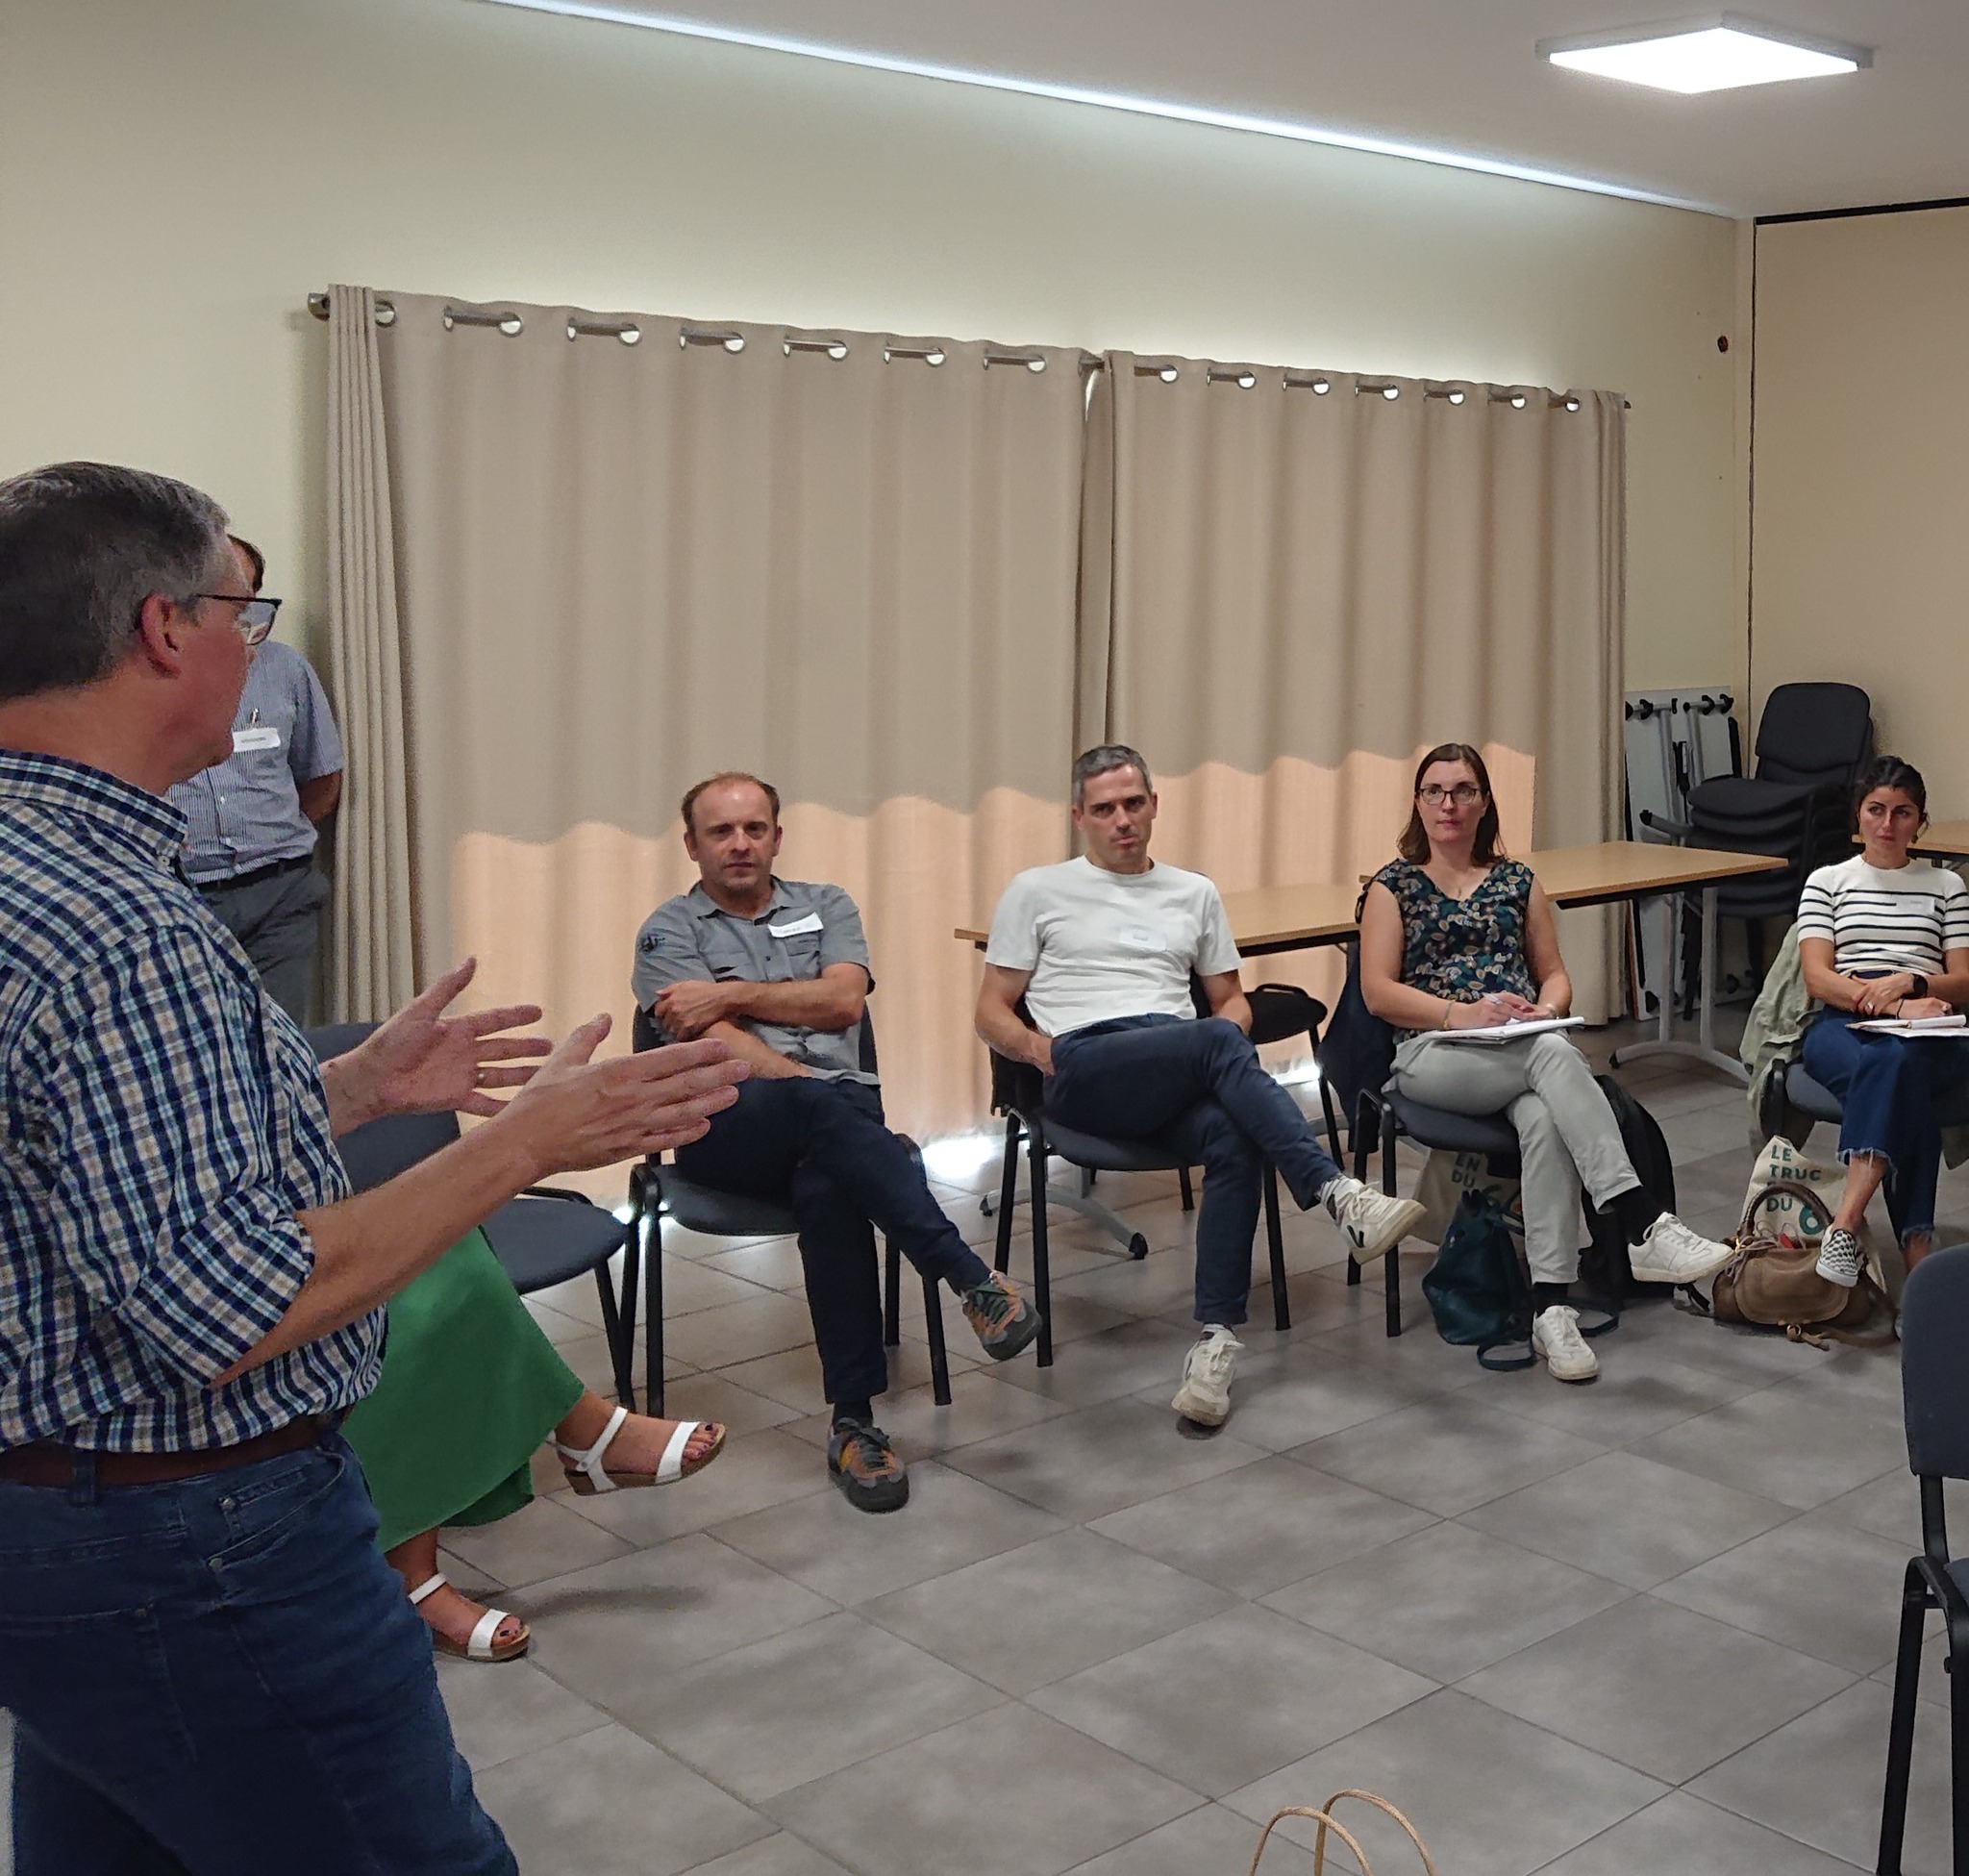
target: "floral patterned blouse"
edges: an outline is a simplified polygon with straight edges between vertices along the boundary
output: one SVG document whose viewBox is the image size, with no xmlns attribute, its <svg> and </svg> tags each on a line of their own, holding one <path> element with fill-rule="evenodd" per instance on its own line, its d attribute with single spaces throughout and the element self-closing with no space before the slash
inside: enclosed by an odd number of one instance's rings
<svg viewBox="0 0 1969 1876">
<path fill-rule="evenodd" d="M 1533 1000 L 1537 995 L 1525 950 L 1533 873 L 1521 861 L 1499 860 L 1465 900 L 1451 899 L 1417 864 L 1398 859 L 1373 876 L 1393 894 L 1402 913 L 1403 940 L 1402 983 L 1453 1002 L 1470 1002 L 1496 991 L 1510 991 Z"/>
</svg>

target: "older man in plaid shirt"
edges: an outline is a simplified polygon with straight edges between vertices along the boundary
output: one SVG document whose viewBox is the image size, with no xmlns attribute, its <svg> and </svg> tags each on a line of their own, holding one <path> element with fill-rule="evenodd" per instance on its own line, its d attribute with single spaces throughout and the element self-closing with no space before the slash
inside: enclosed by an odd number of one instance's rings
<svg viewBox="0 0 1969 1876">
<path fill-rule="evenodd" d="M 73 463 L 0 483 L 0 1705 L 14 1712 L 13 1865 L 18 1876 L 328 1876 L 511 1872 L 512 1856 L 476 1801 L 438 1698 L 427 1634 L 373 1543 L 376 1520 L 337 1421 L 376 1381 L 386 1300 L 502 1203 L 547 1173 L 606 1164 L 698 1138 L 744 1072 L 715 1041 L 591 1063 L 608 1018 L 587 1023 L 536 1070 L 545 1039 L 501 1034 L 540 1014 L 518 1007 L 447 1019 L 470 963 L 441 979 L 358 1050 L 318 1071 L 305 1039 L 182 875 L 183 816 L 162 794 L 225 751 L 253 638 L 265 629 L 210 498 L 157 475 Z M 387 1185 L 352 1199 L 333 1138 L 382 1113 L 446 1108 L 489 1115 L 487 1125 Z"/>
</svg>

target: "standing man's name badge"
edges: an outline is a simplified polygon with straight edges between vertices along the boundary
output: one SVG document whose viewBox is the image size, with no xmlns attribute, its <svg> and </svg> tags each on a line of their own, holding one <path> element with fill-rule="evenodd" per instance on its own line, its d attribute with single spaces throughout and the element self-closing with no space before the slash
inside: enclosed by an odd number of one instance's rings
<svg viewBox="0 0 1969 1876">
<path fill-rule="evenodd" d="M 259 725 L 234 730 L 233 735 L 233 748 L 235 754 L 264 750 L 273 750 L 282 747 L 282 738 L 279 729 L 270 725 Z"/>
<path fill-rule="evenodd" d="M 823 930 L 823 920 L 817 913 L 810 913 L 787 922 L 768 925 L 769 935 L 782 939 L 796 936 L 818 933 Z"/>
</svg>

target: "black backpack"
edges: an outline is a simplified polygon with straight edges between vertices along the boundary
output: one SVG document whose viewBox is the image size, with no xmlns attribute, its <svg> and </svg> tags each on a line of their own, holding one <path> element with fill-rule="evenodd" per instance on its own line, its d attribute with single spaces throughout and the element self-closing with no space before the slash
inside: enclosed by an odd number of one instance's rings
<svg viewBox="0 0 1969 1876">
<path fill-rule="evenodd" d="M 1674 1212 L 1677 1200 L 1674 1168 L 1661 1128 L 1651 1113 L 1610 1075 L 1595 1077 L 1616 1119 L 1626 1153 L 1646 1193 L 1663 1211 Z M 1591 1241 L 1582 1257 L 1581 1273 L 1587 1287 L 1616 1313 L 1626 1298 L 1670 1295 L 1673 1286 L 1634 1282 L 1627 1239 L 1612 1213 L 1600 1210 L 1588 1199 L 1583 1207 Z"/>
<path fill-rule="evenodd" d="M 1503 1372 L 1530 1367 L 1535 1359 L 1530 1347 L 1533 1292 L 1495 1196 L 1487 1190 L 1465 1190 L 1421 1287 L 1442 1339 L 1456 1345 L 1475 1345 L 1480 1365 Z M 1523 1356 L 1495 1356 L 1493 1349 L 1527 1344 Z"/>
</svg>

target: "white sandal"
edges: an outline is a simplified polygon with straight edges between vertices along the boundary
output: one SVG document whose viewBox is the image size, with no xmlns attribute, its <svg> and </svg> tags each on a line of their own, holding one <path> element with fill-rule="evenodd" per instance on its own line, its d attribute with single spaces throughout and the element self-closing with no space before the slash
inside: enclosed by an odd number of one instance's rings
<svg viewBox="0 0 1969 1876">
<path fill-rule="evenodd" d="M 471 1661 L 496 1663 L 513 1660 L 528 1652 L 532 1636 L 523 1623 L 521 1635 L 501 1643 L 494 1638 L 500 1627 L 511 1617 L 510 1612 L 488 1607 L 474 1628 L 467 1643 L 461 1644 L 430 1624 L 434 1645 L 443 1652 Z M 409 1601 L 415 1608 L 450 1581 L 441 1570 L 409 1592 Z"/>
<path fill-rule="evenodd" d="M 562 1468 L 577 1495 L 594 1495 L 618 1489 L 651 1487 L 674 1482 L 698 1472 L 719 1456 L 725 1443 L 725 1428 L 712 1422 L 678 1421 L 656 1472 L 610 1472 L 604 1463 L 606 1453 L 630 1413 L 618 1404 L 597 1440 L 584 1452 L 553 1441 L 556 1452 L 571 1463 Z M 696 1433 L 707 1425 L 715 1427 L 716 1436 L 708 1451 L 693 1459 L 685 1459 L 686 1448 Z"/>
</svg>

